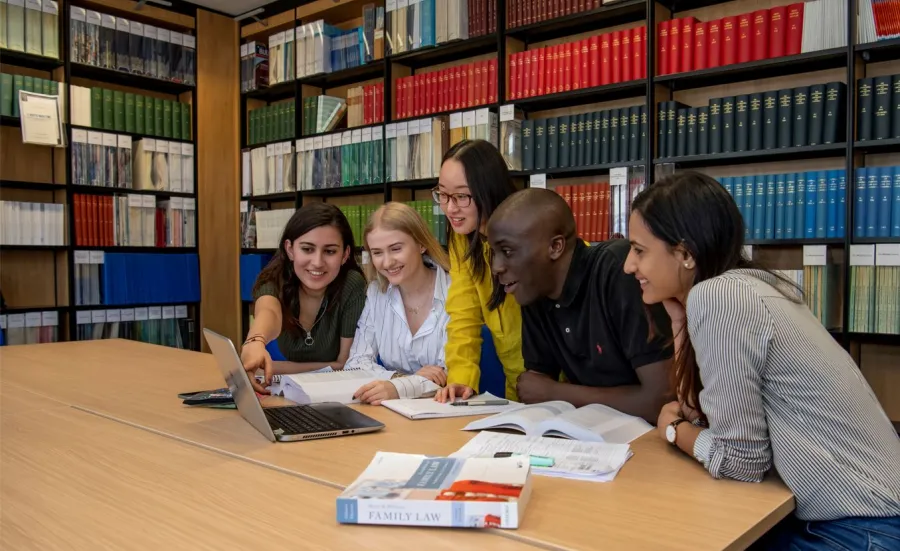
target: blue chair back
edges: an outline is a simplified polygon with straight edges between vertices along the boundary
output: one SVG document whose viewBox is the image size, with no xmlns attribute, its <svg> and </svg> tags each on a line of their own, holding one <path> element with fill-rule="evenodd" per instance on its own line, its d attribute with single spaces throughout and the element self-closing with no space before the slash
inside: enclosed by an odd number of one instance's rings
<svg viewBox="0 0 900 551">
<path fill-rule="evenodd" d="M 269 342 L 266 346 L 267 351 L 269 352 L 270 356 L 273 361 L 286 361 L 286 359 L 280 351 L 276 339 Z"/>
</svg>

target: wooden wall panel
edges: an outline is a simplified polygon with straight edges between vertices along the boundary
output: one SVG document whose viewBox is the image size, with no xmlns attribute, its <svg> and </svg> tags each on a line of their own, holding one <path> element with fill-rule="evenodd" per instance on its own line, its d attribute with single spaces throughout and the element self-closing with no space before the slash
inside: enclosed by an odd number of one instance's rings
<svg viewBox="0 0 900 551">
<path fill-rule="evenodd" d="M 894 346 L 864 345 L 861 350 L 860 359 L 861 370 L 867 381 L 872 388 L 889 418 L 896 422 L 900 422 L 900 347 Z"/>
<path fill-rule="evenodd" d="M 239 209 L 238 198 L 240 193 L 238 25 L 233 19 L 203 10 L 197 10 L 197 137 L 199 242 L 201 293 L 201 307 L 200 324 L 224 335 L 239 343 L 241 335 L 239 280 Z M 209 350 L 205 339 L 201 339 L 203 351 Z"/>
</svg>

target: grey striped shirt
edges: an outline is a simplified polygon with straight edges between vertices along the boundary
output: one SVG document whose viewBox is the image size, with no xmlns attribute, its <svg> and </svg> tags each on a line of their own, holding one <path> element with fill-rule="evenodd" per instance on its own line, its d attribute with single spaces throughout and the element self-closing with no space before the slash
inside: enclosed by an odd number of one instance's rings
<svg viewBox="0 0 900 551">
<path fill-rule="evenodd" d="M 699 402 L 709 421 L 709 428 L 702 431 L 695 442 L 694 455 L 714 477 L 759 482 L 772 466 L 795 495 L 797 517 L 803 520 L 828 520 L 852 516 L 900 516 L 900 440 L 876 397 L 850 356 L 829 334 L 803 303 L 792 303 L 774 287 L 781 284 L 774 276 L 758 270 L 733 270 L 692 287 L 687 300 L 687 322 L 703 385 Z"/>
</svg>

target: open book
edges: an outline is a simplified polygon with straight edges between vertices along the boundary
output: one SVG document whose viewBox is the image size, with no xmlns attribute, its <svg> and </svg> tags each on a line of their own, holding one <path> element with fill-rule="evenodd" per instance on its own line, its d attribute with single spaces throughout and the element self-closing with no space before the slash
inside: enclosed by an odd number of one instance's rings
<svg viewBox="0 0 900 551">
<path fill-rule="evenodd" d="M 519 402 L 510 401 L 507 405 L 485 406 L 453 406 L 449 403 L 440 403 L 432 399 L 423 398 L 419 399 L 394 399 L 382 401 L 383 406 L 412 420 L 429 419 L 495 414 L 508 411 L 523 406 Z M 469 398 L 470 401 L 485 400 L 495 400 L 499 398 L 486 391 L 485 393 Z"/>
<path fill-rule="evenodd" d="M 306 404 L 328 402 L 336 402 L 344 404 L 359 403 L 353 397 L 354 393 L 362 386 L 373 381 L 390 379 L 394 372 L 386 370 L 356 370 L 326 371 L 314 372 L 281 376 L 278 382 L 273 382 L 269 389 L 273 395 L 281 395 L 290 400 L 302 405 Z"/>
<path fill-rule="evenodd" d="M 577 408 L 567 402 L 559 401 L 552 401 L 520 407 L 513 411 L 502 413 L 474 421 L 466 426 L 463 430 L 480 430 L 494 428 L 517 430 L 529 436 L 554 436 L 576 440 L 585 441 L 619 443 L 628 443 L 651 430 L 652 426 L 641 418 L 628 415 L 606 406 L 598 404 L 592 404 Z"/>
</svg>

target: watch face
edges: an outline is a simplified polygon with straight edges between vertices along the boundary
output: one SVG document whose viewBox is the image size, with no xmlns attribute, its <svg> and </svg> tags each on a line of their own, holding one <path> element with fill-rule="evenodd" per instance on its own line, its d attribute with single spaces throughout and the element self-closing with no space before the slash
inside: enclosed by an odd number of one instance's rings
<svg viewBox="0 0 900 551">
<path fill-rule="evenodd" d="M 674 443 L 675 441 L 676 434 L 676 430 L 674 426 L 669 425 L 666 429 L 666 437 L 668 442 L 670 443 Z"/>
</svg>

